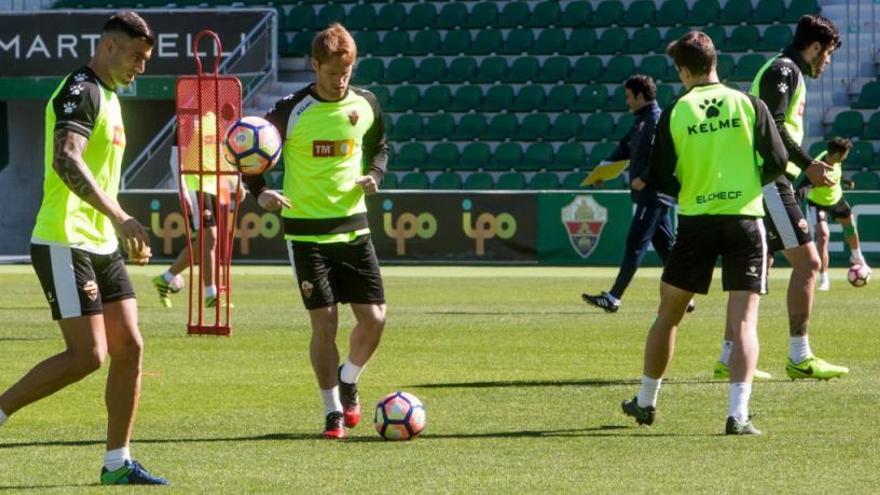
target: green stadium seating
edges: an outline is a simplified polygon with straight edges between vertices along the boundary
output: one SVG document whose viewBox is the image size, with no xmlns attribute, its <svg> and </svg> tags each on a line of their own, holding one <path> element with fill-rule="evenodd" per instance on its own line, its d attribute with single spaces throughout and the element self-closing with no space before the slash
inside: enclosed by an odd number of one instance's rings
<svg viewBox="0 0 880 495">
<path fill-rule="evenodd" d="M 600 162 L 607 159 L 610 155 L 617 147 L 617 143 L 613 142 L 602 142 L 594 145 L 590 151 L 588 163 L 588 168 L 592 169 Z"/>
<path fill-rule="evenodd" d="M 279 22 L 281 30 L 287 30 L 298 31 L 308 29 L 314 25 L 315 13 L 313 7 L 308 5 L 299 5 L 294 7 L 285 15 L 281 15 L 284 11 L 278 8 L 279 14 Z"/>
<path fill-rule="evenodd" d="M 714 25 L 705 27 L 702 31 L 711 38 L 716 49 L 720 51 L 725 51 L 727 46 L 727 36 L 726 29 L 722 26 Z"/>
<path fill-rule="evenodd" d="M 792 0 L 785 14 L 781 20 L 782 22 L 795 23 L 805 14 L 812 14 L 819 13 L 820 9 L 816 0 Z"/>
<path fill-rule="evenodd" d="M 863 116 L 859 111 L 849 110 L 838 113 L 833 122 L 827 137 L 830 138 L 837 136 L 849 138 L 862 136 L 864 132 L 864 128 L 865 124 Z"/>
<path fill-rule="evenodd" d="M 577 89 L 572 85 L 565 84 L 561 85 L 554 85 L 548 94 L 543 110 L 550 112 L 560 112 L 570 110 L 577 99 Z"/>
<path fill-rule="evenodd" d="M 473 81 L 475 78 L 478 70 L 476 60 L 472 57 L 457 57 L 451 61 L 442 82 L 455 83 L 464 83 Z"/>
<path fill-rule="evenodd" d="M 508 172 L 500 175 L 495 185 L 495 189 L 500 190 L 524 190 L 526 187 L 526 180 L 524 174 L 517 172 Z"/>
<path fill-rule="evenodd" d="M 808 152 L 811 157 L 817 157 L 821 152 L 826 150 L 827 146 L 827 141 L 821 140 L 813 143 L 809 148 Z"/>
<path fill-rule="evenodd" d="M 687 23 L 687 16 L 689 11 L 687 3 L 683 0 L 665 0 L 659 7 L 656 17 L 656 24 L 659 26 L 675 26 Z"/>
<path fill-rule="evenodd" d="M 657 87 L 657 99 L 658 105 L 662 108 L 667 107 L 674 100 L 676 96 L 674 88 L 671 84 L 658 84 Z"/>
<path fill-rule="evenodd" d="M 597 81 L 602 73 L 602 61 L 599 57 L 591 56 L 585 56 L 577 59 L 569 77 L 569 82 L 578 83 L 585 83 Z"/>
<path fill-rule="evenodd" d="M 869 119 L 866 126 L 864 137 L 870 139 L 880 139 L 880 112 L 874 112 Z"/>
<path fill-rule="evenodd" d="M 372 86 L 368 88 L 376 97 L 378 102 L 381 109 L 387 110 L 390 102 L 391 98 L 390 92 L 387 86 L 381 85 L 383 86 Z"/>
<path fill-rule="evenodd" d="M 512 110 L 518 112 L 528 112 L 540 110 L 546 99 L 546 92 L 543 86 L 539 85 L 529 85 L 522 87 L 517 93 L 513 105 Z"/>
<path fill-rule="evenodd" d="M 391 112 L 406 112 L 415 109 L 419 103 L 421 96 L 419 88 L 417 86 L 407 85 L 402 85 L 395 88 L 392 93 L 391 100 L 386 109 Z"/>
<path fill-rule="evenodd" d="M 444 85 L 437 85 L 426 88 L 419 103 L 416 108 L 419 112 L 436 112 L 441 110 L 445 110 L 449 108 L 452 97 L 451 91 L 449 87 Z"/>
<path fill-rule="evenodd" d="M 536 4 L 531 14 L 526 21 L 526 26 L 540 28 L 557 25 L 560 19 L 560 6 L 558 1 L 547 0 Z"/>
<path fill-rule="evenodd" d="M 284 56 L 288 56 L 301 57 L 309 55 L 312 38 L 314 37 L 314 33 L 310 31 L 302 31 L 295 33 L 286 33 L 283 45 L 281 48 L 281 54 Z"/>
<path fill-rule="evenodd" d="M 598 26 L 621 25 L 624 16 L 625 10 L 622 2 L 618 0 L 603 0 L 596 8 L 591 19 L 588 23 L 589 25 Z"/>
<path fill-rule="evenodd" d="M 436 21 L 437 27 L 441 29 L 454 29 L 465 25 L 468 18 L 467 8 L 464 3 L 456 2 L 446 2 L 441 9 Z"/>
<path fill-rule="evenodd" d="M 622 25 L 627 26 L 640 26 L 653 24 L 657 13 L 655 2 L 651 0 L 636 0 L 630 4 L 622 21 Z"/>
<path fill-rule="evenodd" d="M 852 104 L 852 108 L 861 109 L 875 109 L 880 107 L 880 81 L 874 80 L 864 85 L 856 102 Z"/>
<path fill-rule="evenodd" d="M 635 31 L 629 41 L 626 48 L 626 53 L 643 55 L 652 52 L 657 52 L 660 48 L 660 31 L 655 27 L 644 27 Z"/>
<path fill-rule="evenodd" d="M 650 55 L 642 58 L 642 59 L 638 72 L 651 77 L 656 81 L 664 81 L 668 79 L 667 76 L 670 64 L 667 56 L 663 55 Z"/>
<path fill-rule="evenodd" d="M 552 165 L 554 156 L 553 147 L 550 143 L 542 142 L 530 144 L 526 150 L 520 170 L 535 171 L 545 169 Z"/>
<path fill-rule="evenodd" d="M 672 27 L 665 32 L 663 40 L 661 44 L 664 49 L 672 42 L 676 41 L 690 30 L 686 27 L 682 26 L 678 26 L 676 27 Z"/>
<path fill-rule="evenodd" d="M 692 25 L 703 26 L 717 22 L 720 14 L 721 9 L 718 0 L 697 0 L 690 9 L 688 19 Z"/>
<path fill-rule="evenodd" d="M 568 142 L 561 145 L 557 150 L 554 159 L 553 170 L 572 170 L 587 166 L 587 156 L 583 144 L 579 142 Z"/>
<path fill-rule="evenodd" d="M 731 51 L 736 51 L 740 52 L 754 49 L 758 46 L 760 39 L 760 35 L 757 27 L 750 25 L 742 25 L 733 29 L 727 42 L 727 49 Z"/>
<path fill-rule="evenodd" d="M 736 67 L 732 76 L 733 80 L 751 82 L 754 78 L 758 70 L 763 66 L 766 61 L 766 57 L 761 54 L 756 54 L 755 53 L 743 55 L 738 61 Z"/>
<path fill-rule="evenodd" d="M 428 84 L 432 83 L 436 81 L 440 81 L 444 79 L 446 70 L 446 63 L 444 59 L 439 57 L 429 57 L 421 59 L 413 77 L 413 82 L 417 83 Z"/>
<path fill-rule="evenodd" d="M 437 53 L 441 44 L 441 40 L 439 32 L 435 30 L 422 30 L 417 32 L 405 53 L 412 55 L 425 55 Z"/>
<path fill-rule="evenodd" d="M 397 55 L 406 53 L 409 49 L 410 41 L 408 32 L 404 31 L 390 31 L 385 33 L 380 44 L 376 49 L 375 54 L 385 56 Z"/>
<path fill-rule="evenodd" d="M 596 54 L 610 54 L 621 53 L 625 51 L 629 38 L 626 30 L 621 27 L 609 27 L 603 31 L 600 35 L 596 45 L 592 52 Z"/>
<path fill-rule="evenodd" d="M 625 112 L 629 111 L 626 101 L 625 87 L 622 85 L 615 86 L 615 88 L 605 106 L 605 110 L 615 112 Z"/>
<path fill-rule="evenodd" d="M 445 142 L 436 144 L 432 147 L 425 164 L 429 164 L 434 168 L 440 170 L 447 170 L 455 167 L 459 158 L 459 151 L 457 146 L 452 143 Z"/>
<path fill-rule="evenodd" d="M 424 190 L 429 189 L 429 180 L 427 175 L 423 172 L 410 172 L 403 177 L 399 182 L 398 189 L 409 190 L 407 189 L 420 190 Z"/>
<path fill-rule="evenodd" d="M 503 28 L 516 28 L 527 24 L 530 12 L 528 4 L 523 1 L 507 1 L 504 5 L 499 15 L 496 26 Z"/>
<path fill-rule="evenodd" d="M 381 59 L 375 58 L 361 58 L 358 62 L 352 81 L 355 84 L 361 85 L 375 83 L 382 81 L 384 78 L 384 64 Z"/>
<path fill-rule="evenodd" d="M 791 27 L 787 25 L 772 25 L 765 30 L 761 39 L 757 46 L 757 49 L 763 51 L 778 51 L 792 43 L 793 35 Z"/>
<path fill-rule="evenodd" d="M 470 47 L 469 54 L 474 55 L 488 55 L 494 53 L 498 53 L 501 49 L 503 42 L 501 31 L 496 29 L 481 29 L 476 35 L 473 42 Z M 485 4 L 477 4 L 481 5 Z"/>
<path fill-rule="evenodd" d="M 393 126 L 393 130 L 391 134 L 392 139 L 396 141 L 403 141 L 413 139 L 420 135 L 422 128 L 422 119 L 420 115 L 410 114 L 404 114 L 397 118 L 397 119 Z"/>
<path fill-rule="evenodd" d="M 531 54 L 550 55 L 558 53 L 565 53 L 566 47 L 566 35 L 563 29 L 559 28 L 550 28 L 541 30 L 531 50 Z"/>
<path fill-rule="evenodd" d="M 458 173 L 454 172 L 444 172 L 437 175 L 434 179 L 430 187 L 435 190 L 460 190 L 462 187 L 462 180 Z"/>
<path fill-rule="evenodd" d="M 751 22 L 761 24 L 770 24 L 782 18 L 785 12 L 785 6 L 783 0 L 760 0 L 757 4 L 752 14 Z"/>
<path fill-rule="evenodd" d="M 476 172 L 469 175 L 464 182 L 463 189 L 468 190 L 487 190 L 493 188 L 493 180 L 490 174 L 482 172 Z"/>
<path fill-rule="evenodd" d="M 453 95 L 452 101 L 450 105 L 450 110 L 457 112 L 465 112 L 480 108 L 482 100 L 482 91 L 479 86 L 467 85 L 463 85 L 458 88 Z"/>
<path fill-rule="evenodd" d="M 582 127 L 580 116 L 574 113 L 564 113 L 557 116 L 548 134 L 548 139 L 555 141 L 565 141 L 576 138 L 581 131 Z"/>
<path fill-rule="evenodd" d="M 379 43 L 378 33 L 374 31 L 365 30 L 363 31 L 359 31 L 352 33 L 357 46 L 358 51 L 361 56 L 366 55 L 372 55 L 377 54 Z"/>
<path fill-rule="evenodd" d="M 504 170 L 517 169 L 521 164 L 523 152 L 521 144 L 516 142 L 505 142 L 499 144 L 495 149 L 489 164 L 488 169 L 495 170 Z"/>
<path fill-rule="evenodd" d="M 471 38 L 470 32 L 466 30 L 453 30 L 448 31 L 443 41 L 436 51 L 437 55 L 458 55 L 468 53 L 470 50 Z"/>
<path fill-rule="evenodd" d="M 395 155 L 394 165 L 396 170 L 411 170 L 416 169 L 424 165 L 427 153 L 424 144 L 418 142 L 404 143 Z"/>
<path fill-rule="evenodd" d="M 421 137 L 430 140 L 442 140 L 453 134 L 455 127 L 455 121 L 451 114 L 441 113 L 439 114 L 434 114 L 427 118 Z"/>
<path fill-rule="evenodd" d="M 467 18 L 465 27 L 473 29 L 484 29 L 488 26 L 493 26 L 497 25 L 498 9 L 495 2 L 476 2 L 473 6 Z"/>
<path fill-rule="evenodd" d="M 537 79 L 540 69 L 540 64 L 537 58 L 532 56 L 520 57 L 514 60 L 509 69 L 506 76 L 505 81 L 512 83 L 525 83 L 534 81 Z"/>
<path fill-rule="evenodd" d="M 606 112 L 597 112 L 589 115 L 584 123 L 580 137 L 585 140 L 590 141 L 599 141 L 610 138 L 613 132 L 614 126 L 614 121 L 612 115 Z"/>
<path fill-rule="evenodd" d="M 346 28 L 350 30 L 364 30 L 372 28 L 374 24 L 376 14 L 373 6 L 369 4 L 359 4 L 352 7 L 347 18 Z"/>
<path fill-rule="evenodd" d="M 484 139 L 492 141 L 502 141 L 509 138 L 514 138 L 519 124 L 515 115 L 508 113 L 499 113 L 492 117 L 483 136 Z"/>
<path fill-rule="evenodd" d="M 328 4 L 321 8 L 314 20 L 313 28 L 317 31 L 323 30 L 331 24 L 335 22 L 338 22 L 344 25 L 346 20 L 344 8 L 340 5 L 336 4 Z"/>
<path fill-rule="evenodd" d="M 398 181 L 397 174 L 389 171 L 384 174 L 383 179 L 381 185 L 381 189 L 386 190 L 392 190 L 398 188 Z"/>
<path fill-rule="evenodd" d="M 621 139 L 629 132 L 633 125 L 635 119 L 632 113 L 623 113 L 619 118 L 615 126 L 615 128 L 611 136 L 612 139 L 617 140 Z"/>
<path fill-rule="evenodd" d="M 616 55 L 609 60 L 604 72 L 601 76 L 601 81 L 609 83 L 621 83 L 630 77 L 635 72 L 635 63 L 633 57 L 626 55 Z"/>
<path fill-rule="evenodd" d="M 593 8 L 591 2 L 584 0 L 576 0 L 567 3 L 560 17 L 559 23 L 561 27 L 569 27 L 576 28 L 590 23 L 593 13 Z"/>
<path fill-rule="evenodd" d="M 534 81 L 544 83 L 558 83 L 566 80 L 571 69 L 571 64 L 568 57 L 558 56 L 553 56 L 545 59 L 541 69 L 536 76 Z"/>
<path fill-rule="evenodd" d="M 487 167 L 491 154 L 489 147 L 485 142 L 468 143 L 462 150 L 457 169 L 462 170 L 474 170 Z"/>
<path fill-rule="evenodd" d="M 717 63 L 716 70 L 720 80 L 723 81 L 730 79 L 733 75 L 736 68 L 736 62 L 732 56 L 728 54 L 717 54 Z"/>
<path fill-rule="evenodd" d="M 548 115 L 544 113 L 533 113 L 525 116 L 520 125 L 518 133 L 516 135 L 516 139 L 522 141 L 536 141 L 548 135 L 550 128 L 550 119 Z"/>
<path fill-rule="evenodd" d="M 549 172 L 540 172 L 531 177 L 528 185 L 528 189 L 533 190 L 553 190 L 559 188 L 559 178 L 555 173 Z"/>
<path fill-rule="evenodd" d="M 432 3 L 420 3 L 412 6 L 406 18 L 405 25 L 408 30 L 416 30 L 426 28 L 433 28 L 436 23 L 437 11 L 435 5 Z"/>
<path fill-rule="evenodd" d="M 514 93 L 512 87 L 507 85 L 494 85 L 487 91 L 480 107 L 480 111 L 487 112 L 495 112 L 506 111 L 512 106 L 514 98 Z"/>
<path fill-rule="evenodd" d="M 583 86 L 574 105 L 573 111 L 584 112 L 591 112 L 603 109 L 607 104 L 609 97 L 607 89 L 603 84 L 588 84 Z"/>
<path fill-rule="evenodd" d="M 388 30 L 404 26 L 407 15 L 404 7 L 402 4 L 394 3 L 386 3 L 379 11 L 373 23 L 372 29 Z"/>
<path fill-rule="evenodd" d="M 868 167 L 874 162 L 874 150 L 872 144 L 868 141 L 855 141 L 847 159 L 844 163 L 844 169 L 859 169 L 863 167 Z"/>
<path fill-rule="evenodd" d="M 483 59 L 478 68 L 474 81 L 478 83 L 494 83 L 504 81 L 508 70 L 507 59 L 499 56 L 492 56 Z"/>
<path fill-rule="evenodd" d="M 595 30 L 589 28 L 575 27 L 571 32 L 567 40 L 563 53 L 571 55 L 584 55 L 593 51 L 597 42 L 597 38 Z"/>
<path fill-rule="evenodd" d="M 567 174 L 560 185 L 561 189 L 572 190 L 580 189 L 582 188 L 581 184 L 587 176 L 587 172 L 574 172 Z"/>
<path fill-rule="evenodd" d="M 452 135 L 452 139 L 463 141 L 469 141 L 481 138 L 486 131 L 487 126 L 486 117 L 483 113 L 474 113 L 463 115 L 460 120 L 457 127 Z"/>
<path fill-rule="evenodd" d="M 624 190 L 628 189 L 627 181 L 622 175 L 615 178 L 605 182 L 598 189 L 605 190 Z"/>
<path fill-rule="evenodd" d="M 852 179 L 855 185 L 855 190 L 876 190 L 880 189 L 880 177 L 874 171 L 864 171 L 853 174 Z"/>
<path fill-rule="evenodd" d="M 720 13 L 719 22 L 732 25 L 749 22 L 752 14 L 752 9 L 751 0 L 727 0 L 727 1 Z"/>
<path fill-rule="evenodd" d="M 529 52 L 535 41 L 533 30 L 529 28 L 524 29 L 514 29 L 509 32 L 498 53 L 506 55 L 516 55 Z"/>
</svg>

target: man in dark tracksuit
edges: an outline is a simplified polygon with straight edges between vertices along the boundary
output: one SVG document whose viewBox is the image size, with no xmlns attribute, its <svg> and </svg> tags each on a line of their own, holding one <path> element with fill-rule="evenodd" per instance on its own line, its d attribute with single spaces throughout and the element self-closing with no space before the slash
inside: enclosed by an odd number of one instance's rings
<svg viewBox="0 0 880 495">
<path fill-rule="evenodd" d="M 629 159 L 631 196 L 636 208 L 628 234 L 624 255 L 617 278 L 611 290 L 597 295 L 583 294 L 582 298 L 587 303 L 613 313 L 619 309 L 623 294 L 633 278 L 647 251 L 649 243 L 653 245 L 658 254 L 664 262 L 671 248 L 674 236 L 669 211 L 673 199 L 659 193 L 645 182 L 656 125 L 660 117 L 661 111 L 656 101 L 656 85 L 650 76 L 634 75 L 625 82 L 626 103 L 636 118 L 632 127 L 609 157 L 607 162 Z"/>
</svg>

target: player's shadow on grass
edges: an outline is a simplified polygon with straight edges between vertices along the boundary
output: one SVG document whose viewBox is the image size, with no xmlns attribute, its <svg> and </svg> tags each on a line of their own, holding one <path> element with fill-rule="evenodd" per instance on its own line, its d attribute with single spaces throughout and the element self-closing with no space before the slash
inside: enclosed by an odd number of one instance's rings
<svg viewBox="0 0 880 495">
<path fill-rule="evenodd" d="M 634 379 L 581 379 L 579 380 L 521 380 L 439 383 L 417 384 L 408 385 L 408 387 L 417 388 L 486 388 L 527 387 L 562 387 L 566 386 L 589 387 L 601 387 L 635 385 L 641 384 L 640 380 Z M 663 381 L 664 385 L 705 384 L 728 383 L 724 381 L 708 379 L 703 380 L 699 379 L 668 379 Z"/>
<path fill-rule="evenodd" d="M 451 316 L 472 316 L 476 315 L 485 316 L 499 316 L 522 315 L 573 315 L 582 316 L 586 313 L 582 311 L 493 311 L 429 311 L 424 314 Z"/>
<path fill-rule="evenodd" d="M 81 484 L 49 484 L 41 485 L 37 484 L 28 486 L 22 485 L 15 486 L 13 485 L 8 486 L 0 485 L 0 491 L 13 491 L 38 490 L 40 491 L 50 489 L 80 488 L 89 487 L 95 487 L 102 486 L 98 483 L 85 483 Z"/>
</svg>

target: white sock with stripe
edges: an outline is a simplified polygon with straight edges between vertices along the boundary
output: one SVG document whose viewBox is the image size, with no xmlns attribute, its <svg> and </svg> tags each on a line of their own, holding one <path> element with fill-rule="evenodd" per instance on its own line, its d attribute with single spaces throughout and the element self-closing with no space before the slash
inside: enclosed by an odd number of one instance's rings
<svg viewBox="0 0 880 495">
<path fill-rule="evenodd" d="M 637 400 L 639 407 L 645 408 L 649 406 L 656 407 L 656 405 L 662 380 L 662 378 L 654 379 L 644 375 L 643 374 L 641 386 L 638 393 Z"/>
<path fill-rule="evenodd" d="M 809 343 L 807 334 L 803 336 L 790 336 L 790 358 L 793 363 L 798 364 L 813 356 Z"/>
<path fill-rule="evenodd" d="M 729 389 L 729 407 L 728 416 L 734 417 L 737 422 L 744 423 L 749 421 L 749 403 L 751 391 L 751 383 L 739 382 L 735 383 L 731 383 Z"/>
<path fill-rule="evenodd" d="M 340 399 L 338 386 L 331 389 L 322 389 L 320 390 L 324 406 L 324 412 L 325 416 L 333 411 L 340 412 L 343 410 Z"/>
<path fill-rule="evenodd" d="M 109 471 L 114 471 L 123 467 L 126 461 L 130 461 L 131 459 L 130 451 L 128 446 L 117 449 L 105 451 L 104 462 L 104 466 Z"/>
</svg>

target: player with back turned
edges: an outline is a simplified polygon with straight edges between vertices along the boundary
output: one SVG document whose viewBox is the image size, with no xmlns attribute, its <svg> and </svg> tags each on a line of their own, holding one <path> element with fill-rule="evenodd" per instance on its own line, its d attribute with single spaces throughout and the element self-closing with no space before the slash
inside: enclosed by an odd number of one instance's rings
<svg viewBox="0 0 880 495">
<path fill-rule="evenodd" d="M 361 419 L 357 383 L 361 372 L 378 346 L 384 328 L 386 310 L 383 283 L 368 224 L 365 195 L 376 192 L 383 179 L 388 159 L 388 150 L 380 106 L 371 92 L 348 85 L 358 52 L 355 43 L 347 29 L 335 23 L 314 36 L 311 49 L 311 64 L 316 74 L 316 82 L 278 101 L 264 117 L 277 128 L 282 139 L 282 155 L 284 163 L 283 194 L 270 190 L 261 176 L 250 176 L 244 181 L 262 207 L 272 211 L 281 209 L 285 239 L 301 297 L 310 317 L 312 332 L 310 355 L 324 405 L 325 425 L 324 438 L 344 438 L 345 426 L 355 427 Z M 336 341 L 339 303 L 350 303 L 356 322 L 350 336 L 349 356 L 340 367 Z"/>
</svg>

